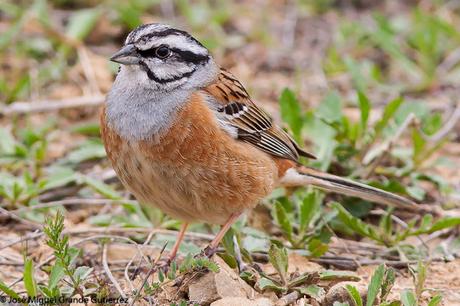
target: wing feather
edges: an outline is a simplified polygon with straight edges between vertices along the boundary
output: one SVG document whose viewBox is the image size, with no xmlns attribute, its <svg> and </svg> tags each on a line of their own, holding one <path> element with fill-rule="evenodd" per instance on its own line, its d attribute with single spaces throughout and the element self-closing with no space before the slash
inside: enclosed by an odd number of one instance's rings
<svg viewBox="0 0 460 306">
<path fill-rule="evenodd" d="M 250 99 L 249 95 L 241 83 L 228 71 L 222 69 L 217 81 L 204 89 L 214 105 L 220 122 L 222 122 L 237 130 L 237 138 L 243 141 L 250 143 L 265 152 L 275 156 L 292 160 L 297 162 L 300 156 L 312 158 L 316 158 L 314 155 L 301 149 L 297 143 L 284 131 L 279 127 L 273 123 L 270 117 Z"/>
</svg>

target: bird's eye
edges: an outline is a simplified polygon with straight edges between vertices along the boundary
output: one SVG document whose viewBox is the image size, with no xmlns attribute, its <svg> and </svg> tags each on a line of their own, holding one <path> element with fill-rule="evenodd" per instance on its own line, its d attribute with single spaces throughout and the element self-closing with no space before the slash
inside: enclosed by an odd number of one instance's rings
<svg viewBox="0 0 460 306">
<path fill-rule="evenodd" d="M 171 50 L 168 47 L 164 46 L 160 46 L 155 50 L 155 54 L 158 58 L 162 59 L 166 58 L 171 54 Z"/>
</svg>

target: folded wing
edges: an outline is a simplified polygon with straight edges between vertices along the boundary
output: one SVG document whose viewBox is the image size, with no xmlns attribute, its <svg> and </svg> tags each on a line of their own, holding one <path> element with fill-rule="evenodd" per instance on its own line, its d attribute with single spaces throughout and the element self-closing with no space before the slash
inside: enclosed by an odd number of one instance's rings
<svg viewBox="0 0 460 306">
<path fill-rule="evenodd" d="M 239 81 L 229 72 L 225 70 L 221 70 L 218 80 L 204 89 L 205 93 L 208 95 L 207 99 L 224 129 L 228 131 L 233 130 L 232 134 L 240 140 L 251 144 L 263 151 L 274 156 L 291 160 L 297 162 L 300 156 L 315 158 L 314 155 L 301 149 L 297 143 L 284 131 L 279 127 L 273 123 L 271 118 L 251 100 L 248 93 Z"/>
</svg>

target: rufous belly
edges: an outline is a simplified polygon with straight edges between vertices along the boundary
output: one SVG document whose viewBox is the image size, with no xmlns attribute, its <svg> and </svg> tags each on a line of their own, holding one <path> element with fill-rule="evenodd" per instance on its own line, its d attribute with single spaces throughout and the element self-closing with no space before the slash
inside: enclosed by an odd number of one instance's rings
<svg viewBox="0 0 460 306">
<path fill-rule="evenodd" d="M 224 224 L 231 214 L 241 212 L 254 206 L 274 189 L 278 180 L 278 169 L 275 161 L 269 156 L 251 145 L 238 141 L 219 128 L 211 112 L 202 101 L 200 96 L 193 98 L 178 114 L 173 124 L 161 135 L 145 141 L 134 141 L 121 138 L 114 130 L 107 126 L 104 113 L 101 115 L 102 135 L 108 156 L 117 174 L 124 185 L 141 203 L 156 206 L 172 217 L 191 222 L 198 221 L 216 224 Z"/>
</svg>

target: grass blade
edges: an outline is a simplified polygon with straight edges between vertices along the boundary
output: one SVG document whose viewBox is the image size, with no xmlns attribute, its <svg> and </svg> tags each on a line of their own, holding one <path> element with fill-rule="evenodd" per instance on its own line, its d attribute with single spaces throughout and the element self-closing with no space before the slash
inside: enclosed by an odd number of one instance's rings
<svg viewBox="0 0 460 306">
<path fill-rule="evenodd" d="M 406 289 L 401 292 L 401 301 L 403 306 L 416 306 L 416 300 L 415 296 L 412 291 Z"/>
<path fill-rule="evenodd" d="M 361 296 L 359 292 L 356 287 L 348 284 L 347 283 L 346 288 L 355 305 L 356 306 L 363 306 L 363 304 Z"/>
<path fill-rule="evenodd" d="M 28 258 L 25 261 L 23 278 L 24 280 L 24 285 L 26 290 L 29 297 L 36 297 L 37 295 L 37 286 L 34 277 L 34 272 L 33 263 L 32 259 Z"/>
<path fill-rule="evenodd" d="M 384 264 L 381 264 L 375 271 L 371 279 L 371 281 L 368 288 L 368 292 L 367 297 L 366 306 L 373 306 L 381 286 L 382 285 L 385 272 L 385 268 Z"/>
<path fill-rule="evenodd" d="M 4 282 L 0 280 L 0 291 L 4 292 L 7 295 L 12 298 L 19 299 L 20 299 L 20 296 L 12 289 L 7 286 Z"/>
</svg>

